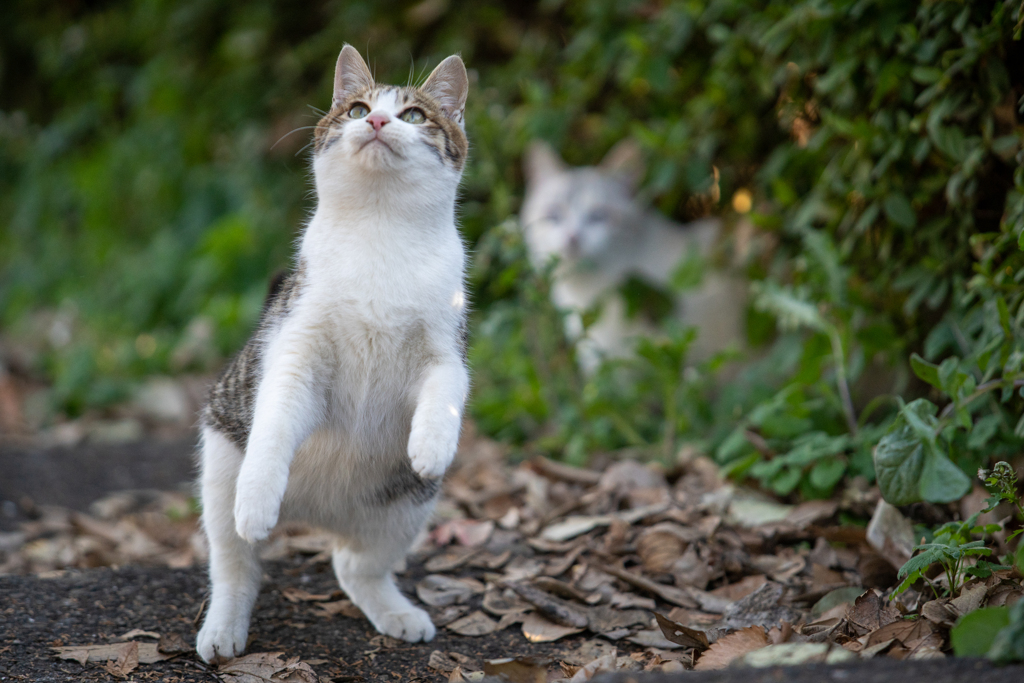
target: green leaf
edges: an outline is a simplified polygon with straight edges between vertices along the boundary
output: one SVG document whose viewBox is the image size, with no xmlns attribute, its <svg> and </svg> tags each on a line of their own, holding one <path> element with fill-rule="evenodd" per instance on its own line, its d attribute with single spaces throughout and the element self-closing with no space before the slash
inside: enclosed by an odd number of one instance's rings
<svg viewBox="0 0 1024 683">
<path fill-rule="evenodd" d="M 921 549 L 924 551 L 913 557 L 900 568 L 898 572 L 898 578 L 922 572 L 934 563 L 942 560 L 947 556 L 946 547 L 940 544 L 926 544 L 923 546 L 917 546 L 914 550 Z"/>
<path fill-rule="evenodd" d="M 983 417 L 975 424 L 969 435 L 967 444 L 969 448 L 974 450 L 983 448 L 993 436 L 997 433 L 1001 420 L 1001 416 L 996 414 Z"/>
<path fill-rule="evenodd" d="M 923 500 L 934 503 L 946 503 L 958 500 L 969 492 L 971 488 L 971 480 L 965 473 L 943 454 L 936 452 L 926 458 L 920 480 L 920 495 Z"/>
<path fill-rule="evenodd" d="M 910 202 L 904 194 L 898 192 L 887 195 L 883 202 L 883 209 L 887 217 L 894 223 L 906 228 L 913 228 L 916 223 L 916 214 Z"/>
<path fill-rule="evenodd" d="M 1024 661 L 1024 600 L 1018 600 L 1010 610 L 1008 625 L 998 632 L 988 653 L 990 659 L 1001 664 Z"/>
<path fill-rule="evenodd" d="M 841 459 L 833 456 L 824 458 L 818 461 L 812 469 L 809 476 L 810 483 L 816 488 L 825 491 L 829 491 L 839 482 L 846 470 L 846 463 Z"/>
<path fill-rule="evenodd" d="M 874 451 L 874 461 L 879 487 L 886 501 L 894 505 L 905 505 L 921 500 L 919 483 L 926 460 L 925 443 L 920 433 L 921 413 L 933 415 L 937 411 L 937 407 L 924 399 L 919 399 L 904 407 L 886 435 L 881 439 Z"/>
<path fill-rule="evenodd" d="M 874 459 L 878 482 L 883 498 L 892 505 L 904 505 L 920 501 L 918 484 L 925 461 L 924 448 L 919 439 L 909 428 L 904 426 L 895 432 L 888 434 L 882 438 L 875 450 Z"/>
<path fill-rule="evenodd" d="M 971 612 L 961 618 L 949 633 L 954 652 L 959 657 L 982 657 L 988 653 L 999 631 L 1008 625 L 1010 621 L 1009 609 L 1005 607 L 986 607 Z"/>
<path fill-rule="evenodd" d="M 917 354 L 913 353 L 910 360 L 912 369 L 917 377 L 936 388 L 941 389 L 941 383 L 939 378 L 938 365 L 929 362 Z"/>
</svg>

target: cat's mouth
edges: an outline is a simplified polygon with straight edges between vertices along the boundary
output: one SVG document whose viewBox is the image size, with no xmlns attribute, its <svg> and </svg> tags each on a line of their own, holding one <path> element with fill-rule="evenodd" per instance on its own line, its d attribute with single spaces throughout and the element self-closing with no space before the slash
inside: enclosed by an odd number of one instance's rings
<svg viewBox="0 0 1024 683">
<path fill-rule="evenodd" d="M 394 154 L 395 152 L 393 148 L 389 144 L 379 137 L 375 136 L 376 137 L 371 138 L 365 142 L 360 146 L 359 151 L 365 149 L 374 143 L 378 143 L 383 146 L 389 151 Z"/>
</svg>

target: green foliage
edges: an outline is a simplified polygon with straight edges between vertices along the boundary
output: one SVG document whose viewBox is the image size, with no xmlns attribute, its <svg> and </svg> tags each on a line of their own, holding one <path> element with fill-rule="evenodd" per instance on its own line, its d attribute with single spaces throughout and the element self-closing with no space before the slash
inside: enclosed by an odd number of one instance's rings
<svg viewBox="0 0 1024 683">
<path fill-rule="evenodd" d="M 1001 664 L 1024 661 L 1024 601 L 1018 600 L 1009 611 L 1009 623 L 998 632 L 992 642 L 992 647 L 987 651 L 987 656 L 994 661 Z"/>
<path fill-rule="evenodd" d="M 1024 661 L 1024 601 L 1019 600 L 1011 608 L 1003 607 L 990 607 L 979 609 L 969 613 L 960 619 L 950 633 L 951 643 L 956 656 L 981 657 L 986 656 L 998 664 L 1007 664 Z"/>
<path fill-rule="evenodd" d="M 880 440 L 874 455 L 876 473 L 883 498 L 895 505 L 904 505 L 922 500 L 933 502 L 949 502 L 957 500 L 968 492 L 971 484 L 966 474 L 952 463 L 938 440 L 940 421 L 935 417 L 936 407 L 924 398 L 902 407 L 899 415 L 887 434 Z"/>
<path fill-rule="evenodd" d="M 1017 490 L 1018 477 L 1012 467 L 1006 461 L 1000 461 L 993 466 L 992 470 L 979 470 L 978 475 L 992 496 L 987 501 L 987 507 L 985 511 L 991 511 L 1002 503 L 1007 503 L 1014 507 L 1019 518 L 1024 522 L 1024 504 Z M 1017 564 L 1019 568 L 1024 567 L 1024 543 L 1022 543 L 1017 554 Z M 1024 528 L 1018 529 L 1007 536 L 1006 543 L 1008 544 L 1014 539 L 1024 533 Z"/>
<path fill-rule="evenodd" d="M 955 655 L 959 657 L 983 657 L 989 652 L 998 633 L 1010 623 L 1009 607 L 985 607 L 964 615 L 950 631 L 950 639 Z"/>
<path fill-rule="evenodd" d="M 1001 503 L 1008 503 L 1015 507 L 1018 514 L 1024 521 L 1024 506 L 1016 489 L 1017 477 L 1011 466 L 1001 460 L 990 470 L 979 470 L 978 476 L 992 495 L 987 501 L 987 506 L 963 522 L 951 522 L 943 525 L 934 531 L 932 542 L 915 546 L 914 550 L 922 552 L 912 558 L 899 569 L 898 576 L 904 581 L 895 589 L 893 596 L 901 593 L 918 580 L 925 578 L 925 572 L 933 563 L 941 563 L 945 572 L 949 596 L 955 596 L 967 575 L 987 578 L 995 570 L 1012 569 L 1012 564 L 994 564 L 981 559 L 969 567 L 965 562 L 966 558 L 992 555 L 983 540 L 971 540 L 975 534 L 992 534 L 1003 529 L 999 524 L 975 526 L 979 515 L 993 511 Z M 1017 557 L 1007 556 L 1006 562 L 1019 564 L 1024 555 L 1024 543 L 1018 550 Z M 1007 545 L 1023 531 L 1018 529 L 1005 538 Z M 880 469 L 879 476 L 880 486 L 885 476 Z"/>
<path fill-rule="evenodd" d="M 136 379 L 147 374 L 212 369 L 250 333 L 272 272 L 288 263 L 290 245 L 310 208 L 304 144 L 330 94 L 331 69 L 342 42 L 366 51 L 380 81 L 403 82 L 457 51 L 472 69 L 467 125 L 473 147 L 464 182 L 460 223 L 476 257 L 470 279 L 475 308 L 470 354 L 474 370 L 473 416 L 485 434 L 579 463 L 595 452 L 631 448 L 661 458 L 687 442 L 712 454 L 735 475 L 751 476 L 781 495 L 827 496 L 845 476 L 875 477 L 871 453 L 877 443 L 880 483 L 891 500 L 950 500 L 965 490 L 965 474 L 1024 447 L 1024 126 L 1024 42 L 1013 39 L 1024 19 L 1019 1 L 918 3 L 907 0 L 710 0 L 704 3 L 593 0 L 574 2 L 311 2 L 299 9 L 273 0 L 115 0 L 96 7 L 15 0 L 9 13 L 19 20 L 0 24 L 0 212 L 8 218 L 0 235 L 0 325 L 30 347 L 32 370 L 51 382 L 52 409 L 71 414 L 124 399 Z M 514 220 L 522 192 L 520 153 L 534 136 L 547 139 L 573 164 L 591 164 L 627 135 L 641 143 L 648 169 L 640 197 L 677 220 L 690 218 L 691 197 L 708 189 L 717 168 L 721 197 L 751 196 L 758 238 L 745 268 L 757 287 L 747 329 L 754 352 L 737 368 L 732 351 L 696 366 L 686 357 L 693 331 L 668 328 L 641 347 L 637 359 L 611 363 L 583 377 L 549 298 L 549 279 L 529 268 Z M 653 293 L 631 285 L 626 291 L 638 314 L 659 318 L 666 308 Z M 708 264 L 687 261 L 677 270 L 676 286 L 695 287 Z M 724 202 L 713 209 L 731 230 L 742 218 Z"/>
<path fill-rule="evenodd" d="M 955 597 L 967 575 L 990 575 L 992 570 L 1006 567 L 988 564 L 983 561 L 974 566 L 967 566 L 965 562 L 966 558 L 988 556 L 992 553 L 983 540 L 971 540 L 972 536 L 979 533 L 992 534 L 1001 528 L 997 525 L 975 526 L 979 514 L 976 514 L 964 522 L 950 522 L 935 529 L 933 541 L 915 546 L 914 551 L 920 551 L 898 570 L 898 577 L 903 580 L 892 593 L 897 596 L 918 580 L 926 579 L 925 572 L 933 564 L 938 563 L 942 565 L 947 582 L 948 596 Z M 938 592 L 929 580 L 929 584 L 938 598 Z"/>
</svg>

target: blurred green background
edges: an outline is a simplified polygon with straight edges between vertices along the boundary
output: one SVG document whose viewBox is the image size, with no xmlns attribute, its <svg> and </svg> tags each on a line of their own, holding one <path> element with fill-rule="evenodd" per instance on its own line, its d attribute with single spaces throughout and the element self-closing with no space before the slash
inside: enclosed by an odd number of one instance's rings
<svg viewBox="0 0 1024 683">
<path fill-rule="evenodd" d="M 924 499 L 955 499 L 953 488 L 928 488 L 928 463 L 957 463 L 962 471 L 1022 453 L 1024 402 L 1024 287 L 1024 50 L 1021 0 L 987 2 L 671 0 L 338 2 L 114 0 L 92 3 L 9 0 L 0 27 L 0 319 L 7 348 L 20 348 L 16 370 L 46 384 L 44 423 L 104 410 L 126 399 L 147 375 L 212 372 L 244 342 L 257 319 L 270 275 L 288 264 L 292 245 L 312 207 L 307 145 L 320 108 L 329 106 L 334 61 L 345 41 L 359 48 L 382 82 L 403 83 L 458 51 L 472 72 L 466 125 L 473 147 L 463 186 L 461 229 L 472 249 L 474 416 L 480 429 L 525 453 L 539 452 L 580 463 L 599 451 L 671 459 L 682 445 L 712 454 L 735 475 L 750 475 L 778 494 L 828 495 L 846 474 L 873 478 L 872 451 L 881 439 L 916 468 Z M 720 216 L 736 241 L 757 234 L 743 264 L 754 292 L 748 323 L 751 353 L 729 352 L 685 371 L 690 331 L 673 330 L 644 344 L 638 359 L 608 364 L 592 377 L 581 376 L 547 297 L 548 279 L 530 269 L 514 219 L 524 192 L 520 156 L 531 138 L 545 138 L 572 164 L 595 164 L 614 143 L 628 136 L 640 142 L 648 167 L 640 198 L 681 222 L 706 211 Z M 732 205 L 737 192 L 753 195 L 753 211 L 740 215 Z M 712 167 L 719 171 L 720 200 L 708 203 Z"/>
</svg>

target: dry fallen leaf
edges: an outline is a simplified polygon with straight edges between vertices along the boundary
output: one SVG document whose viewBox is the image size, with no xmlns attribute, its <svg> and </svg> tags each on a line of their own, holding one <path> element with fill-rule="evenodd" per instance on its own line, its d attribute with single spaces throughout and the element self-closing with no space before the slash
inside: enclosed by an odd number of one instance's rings
<svg viewBox="0 0 1024 683">
<path fill-rule="evenodd" d="M 332 617 L 338 615 L 356 619 L 364 619 L 365 616 L 360 609 L 349 600 L 344 599 L 332 602 L 318 603 L 314 605 L 314 611 L 318 616 L 327 617 Z"/>
<path fill-rule="evenodd" d="M 491 676 L 514 683 L 547 683 L 547 668 L 550 664 L 549 660 L 532 657 L 518 657 L 516 658 L 504 658 L 485 661 L 483 670 L 484 676 Z"/>
<path fill-rule="evenodd" d="M 275 652 L 271 653 L 254 653 L 231 660 L 219 667 L 217 673 L 228 683 L 319 683 L 319 678 L 311 667 L 297 657 L 284 660 L 284 653 Z"/>
<path fill-rule="evenodd" d="M 115 639 L 121 641 L 128 641 L 138 637 L 152 638 L 157 639 L 161 638 L 160 634 L 156 632 L 139 629 L 133 629 Z"/>
<path fill-rule="evenodd" d="M 840 647 L 833 646 L 829 643 L 782 643 L 761 648 L 747 653 L 740 658 L 742 665 L 758 668 L 762 668 L 774 666 L 796 666 L 817 663 L 836 664 L 857 659 L 857 655 Z"/>
<path fill-rule="evenodd" d="M 752 593 L 731 605 L 726 611 L 724 617 L 725 625 L 731 628 L 742 628 L 752 626 L 762 626 L 766 628 L 780 625 L 783 621 L 796 622 L 800 615 L 794 609 L 778 603 L 784 592 L 783 585 L 771 582 L 767 582 Z"/>
<path fill-rule="evenodd" d="M 957 610 L 960 616 L 965 615 L 979 608 L 982 604 L 988 592 L 988 587 L 984 584 L 979 584 L 969 589 L 963 590 L 959 596 L 950 602 Z"/>
<path fill-rule="evenodd" d="M 107 661 L 104 665 L 104 669 L 109 673 L 119 678 L 126 678 L 139 666 L 139 650 L 138 643 L 133 641 L 128 643 L 128 647 L 123 650 L 116 660 Z"/>
<path fill-rule="evenodd" d="M 485 585 L 474 579 L 467 578 L 461 579 L 438 574 L 431 574 L 416 584 L 416 593 L 420 600 L 429 605 L 439 607 L 466 602 L 473 594 L 485 592 Z"/>
<path fill-rule="evenodd" d="M 503 616 L 507 614 L 521 613 L 533 609 L 530 604 L 522 600 L 510 589 L 499 592 L 498 590 L 487 590 L 483 599 L 482 605 L 485 610 L 496 616 Z"/>
<path fill-rule="evenodd" d="M 468 605 L 450 605 L 443 608 L 439 611 L 432 612 L 431 617 L 433 622 L 436 627 L 441 627 L 449 624 L 466 615 L 470 608 Z"/>
<path fill-rule="evenodd" d="M 437 527 L 431 532 L 431 537 L 438 546 L 444 546 L 456 541 L 459 545 L 467 547 L 476 547 L 485 543 L 495 529 L 495 524 L 493 520 L 478 521 L 464 518 L 448 520 Z"/>
<path fill-rule="evenodd" d="M 523 583 L 517 583 L 510 586 L 521 598 L 534 606 L 539 613 L 554 623 L 573 628 L 585 628 L 588 624 L 588 618 L 583 609 L 549 594 L 531 585 Z"/>
<path fill-rule="evenodd" d="M 88 662 L 103 662 L 120 659 L 127 650 L 133 647 L 137 648 L 138 662 L 144 664 L 153 663 L 169 659 L 174 655 L 159 653 L 157 643 L 142 643 L 134 641 L 124 643 L 110 644 L 98 644 L 79 646 L 54 647 L 55 654 L 58 658 L 77 661 L 83 665 Z"/>
<path fill-rule="evenodd" d="M 435 650 L 430 653 L 428 663 L 428 667 L 433 670 L 443 674 L 450 674 L 453 670 L 459 666 L 459 662 L 447 654 L 439 650 Z"/>
<path fill-rule="evenodd" d="M 157 651 L 164 654 L 173 655 L 180 654 L 192 651 L 192 645 L 187 642 L 180 635 L 171 633 L 161 636 L 157 645 Z"/>
<path fill-rule="evenodd" d="M 615 521 L 621 521 L 627 524 L 633 524 L 645 518 L 663 512 L 669 505 L 665 503 L 658 503 L 612 514 L 591 516 L 569 516 L 551 524 L 545 528 L 541 534 L 541 539 L 558 542 L 569 540 L 598 527 L 608 526 Z"/>
<path fill-rule="evenodd" d="M 584 683 L 592 678 L 599 673 L 606 672 L 614 672 L 616 668 L 617 651 L 613 649 L 612 651 L 587 664 L 576 671 L 570 680 L 570 683 Z"/>
<path fill-rule="evenodd" d="M 680 623 L 674 621 L 659 613 L 655 612 L 655 616 L 664 636 L 670 641 L 687 648 L 696 648 L 703 651 L 709 647 L 709 642 L 704 632 L 692 629 Z"/>
<path fill-rule="evenodd" d="M 451 623 L 447 624 L 446 628 L 460 635 L 467 636 L 480 636 L 487 635 L 494 632 L 498 629 L 498 623 L 493 620 L 481 611 L 478 610 L 466 616 Z"/>
<path fill-rule="evenodd" d="M 340 594 L 340 591 L 336 591 L 326 594 L 313 594 L 301 589 L 293 587 L 285 587 L 281 592 L 282 596 L 290 602 L 295 603 L 304 601 L 323 602 L 328 601 Z"/>
<path fill-rule="evenodd" d="M 897 608 L 872 590 L 869 590 L 859 597 L 847 610 L 847 620 L 860 628 L 864 632 L 874 631 L 900 619 L 902 615 Z"/>
<path fill-rule="evenodd" d="M 583 628 L 573 628 L 556 624 L 539 615 L 531 613 L 523 620 L 522 631 L 525 637 L 531 642 L 551 642 L 566 636 L 582 632 Z"/>
<path fill-rule="evenodd" d="M 629 642 L 649 648 L 656 648 L 660 650 L 670 650 L 680 647 L 678 644 L 666 638 L 659 628 L 641 630 L 631 635 L 626 638 Z"/>
<path fill-rule="evenodd" d="M 754 626 L 739 630 L 720 639 L 710 646 L 697 661 L 694 669 L 698 671 L 724 669 L 734 660 L 750 652 L 766 647 L 769 643 L 766 633 L 761 627 Z"/>
</svg>

